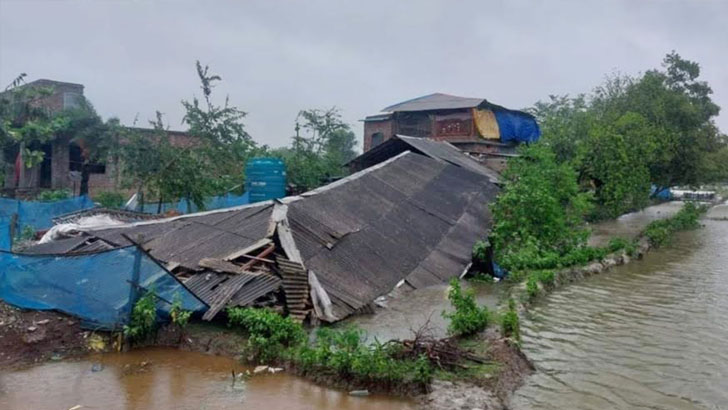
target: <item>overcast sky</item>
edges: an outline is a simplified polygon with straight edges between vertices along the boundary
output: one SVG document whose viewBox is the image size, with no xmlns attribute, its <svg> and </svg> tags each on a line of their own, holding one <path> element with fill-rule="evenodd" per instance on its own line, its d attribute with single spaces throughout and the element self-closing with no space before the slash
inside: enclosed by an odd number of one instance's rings
<svg viewBox="0 0 728 410">
<path fill-rule="evenodd" d="M 85 94 L 104 118 L 116 116 L 129 125 L 137 115 L 144 127 L 157 109 L 164 113 L 171 129 L 183 129 L 181 100 L 200 94 L 194 64 L 198 59 L 224 78 L 214 92 L 250 114 L 245 121 L 249 132 L 258 142 L 275 146 L 288 144 L 299 109 L 338 106 L 360 137 L 362 129 L 360 119 L 396 102 L 435 92 L 483 98 L 510 108 L 524 108 L 552 94 L 587 92 L 603 80 L 605 74 L 616 71 L 633 74 L 659 66 L 664 55 L 674 48 L 684 57 L 699 62 L 715 94 L 714 99 L 725 111 L 717 122 L 723 131 L 728 131 L 728 1 L 484 1 L 243 1 L 70 1 L 0 0 L 0 83 L 3 87 L 24 71 L 30 80 L 44 78 L 85 84 Z"/>
</svg>

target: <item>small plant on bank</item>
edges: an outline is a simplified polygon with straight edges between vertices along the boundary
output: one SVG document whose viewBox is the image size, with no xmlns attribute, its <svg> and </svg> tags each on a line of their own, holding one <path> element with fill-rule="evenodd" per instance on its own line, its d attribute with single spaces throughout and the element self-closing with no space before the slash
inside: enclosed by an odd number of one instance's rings
<svg viewBox="0 0 728 410">
<path fill-rule="evenodd" d="M 528 277 L 526 284 L 526 290 L 529 300 L 533 300 L 537 297 L 539 293 L 538 278 L 538 272 L 532 272 Z"/>
<path fill-rule="evenodd" d="M 356 328 L 348 328 L 341 330 L 336 330 L 328 328 L 318 328 L 315 340 L 312 344 L 303 344 L 298 348 L 293 356 L 294 363 L 303 371 L 320 373 L 333 372 L 343 378 L 354 378 L 364 382 L 374 382 L 381 384 L 393 386 L 405 382 L 414 382 L 423 387 L 431 382 L 433 371 L 432 365 L 426 356 L 420 356 L 416 358 L 402 357 L 402 345 L 398 343 L 381 343 L 376 340 L 370 344 L 365 343 L 364 333 Z"/>
<path fill-rule="evenodd" d="M 124 335 L 129 338 L 132 342 L 140 342 L 146 340 L 153 334 L 156 329 L 157 316 L 156 307 L 156 295 L 154 291 L 149 290 L 133 305 L 130 323 L 124 327 Z"/>
<path fill-rule="evenodd" d="M 666 244 L 675 231 L 694 229 L 700 226 L 699 221 L 700 216 L 707 210 L 707 207 L 697 205 L 689 201 L 672 217 L 651 222 L 645 229 L 644 234 L 653 246 L 660 246 Z"/>
<path fill-rule="evenodd" d="M 504 313 L 501 319 L 501 324 L 502 332 L 505 337 L 510 337 L 517 341 L 520 341 L 520 322 L 517 310 L 516 309 L 516 304 L 514 299 L 510 298 L 508 302 L 508 311 Z"/>
<path fill-rule="evenodd" d="M 538 272 L 538 281 L 542 283 L 546 288 L 553 288 L 555 284 L 555 272 L 552 270 L 546 270 Z"/>
<path fill-rule="evenodd" d="M 448 298 L 455 309 L 453 313 L 443 312 L 442 316 L 451 321 L 448 326 L 448 332 L 453 335 L 462 336 L 468 336 L 476 333 L 486 328 L 489 320 L 489 312 L 486 306 L 479 307 L 476 302 L 473 290 L 463 291 L 458 280 L 454 278 L 450 282 L 450 289 L 448 293 Z"/>
<path fill-rule="evenodd" d="M 496 280 L 495 279 L 494 277 L 486 273 L 480 272 L 476 272 L 471 275 L 472 276 L 467 277 L 467 280 L 471 282 L 484 283 L 492 283 Z"/>
<path fill-rule="evenodd" d="M 284 317 L 269 309 L 243 308 L 234 307 L 227 310 L 230 326 L 239 327 L 249 335 L 248 343 L 244 352 L 252 362 L 270 363 L 282 359 L 289 348 L 298 346 L 305 342 L 306 336 L 302 326 L 294 321 L 289 317 Z"/>
<path fill-rule="evenodd" d="M 176 293 L 170 312 L 170 317 L 173 324 L 178 326 L 180 329 L 184 329 L 187 325 L 192 314 L 192 312 L 188 310 L 182 309 L 182 304 L 181 297 Z"/>
</svg>

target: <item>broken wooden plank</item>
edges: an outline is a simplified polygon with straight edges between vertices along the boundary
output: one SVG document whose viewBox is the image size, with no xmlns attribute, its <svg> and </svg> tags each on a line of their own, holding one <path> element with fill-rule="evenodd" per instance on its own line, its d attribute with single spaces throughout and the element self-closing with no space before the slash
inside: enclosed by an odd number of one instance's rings
<svg viewBox="0 0 728 410">
<path fill-rule="evenodd" d="M 226 261 L 221 259 L 209 258 L 203 258 L 198 262 L 198 266 L 212 270 L 216 272 L 220 272 L 238 274 L 242 274 L 247 273 L 244 268 L 231 262 Z"/>
<path fill-rule="evenodd" d="M 269 246 L 258 255 L 257 254 L 258 259 L 262 259 L 266 256 L 272 253 L 275 249 L 275 244 L 271 243 Z M 241 266 L 245 270 L 250 270 L 250 269 L 258 260 L 254 259 Z"/>
<path fill-rule="evenodd" d="M 234 252 L 221 259 L 228 261 L 234 260 L 244 255 L 250 254 L 252 252 L 263 247 L 272 243 L 272 240 L 268 238 L 264 238 L 247 247 L 240 250 Z"/>
</svg>

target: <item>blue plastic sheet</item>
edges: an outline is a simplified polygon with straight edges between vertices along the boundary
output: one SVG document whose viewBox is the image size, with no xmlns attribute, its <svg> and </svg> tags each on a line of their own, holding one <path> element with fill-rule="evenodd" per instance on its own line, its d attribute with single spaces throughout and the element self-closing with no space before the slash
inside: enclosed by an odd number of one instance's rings
<svg viewBox="0 0 728 410">
<path fill-rule="evenodd" d="M 249 202 L 249 195 L 247 191 L 241 195 L 228 194 L 220 196 L 212 197 L 206 200 L 204 210 L 206 211 L 233 207 L 248 204 Z M 177 202 L 171 203 L 162 203 L 161 210 L 161 214 L 173 209 L 176 210 L 182 214 L 192 213 L 202 211 L 194 203 L 190 202 L 190 207 L 187 206 L 187 201 L 183 199 Z M 154 214 L 158 213 L 159 204 L 155 203 L 145 203 L 140 211 Z"/>
<path fill-rule="evenodd" d="M 10 233 L 10 221 L 4 217 L 0 217 L 0 250 L 10 251 L 12 245 L 12 241 Z"/>
<path fill-rule="evenodd" d="M 81 318 L 87 327 L 110 329 L 118 329 L 128 322 L 132 305 L 133 289 L 141 293 L 152 290 L 159 296 L 157 306 L 160 313 L 168 312 L 174 300 L 180 300 L 183 309 L 198 312 L 206 310 L 206 305 L 190 292 L 172 275 L 153 260 L 147 257 L 134 247 L 127 247 L 105 252 L 78 256 L 38 255 L 26 255 L 0 252 L 0 299 L 15 306 L 28 309 L 61 311 Z M 139 262 L 139 287 L 132 286 L 136 257 Z"/>
<path fill-rule="evenodd" d="M 37 230 L 41 230 L 48 229 L 53 226 L 52 219 L 58 216 L 83 209 L 94 208 L 94 203 L 88 196 L 84 195 L 62 200 L 49 202 L 33 201 L 23 201 L 14 199 L 0 198 L 0 219 L 4 219 L 11 220 L 13 213 L 18 215 L 16 227 L 19 233 L 25 226 L 29 226 Z"/>
<path fill-rule="evenodd" d="M 653 197 L 655 197 L 662 200 L 671 200 L 672 198 L 672 193 L 670 188 L 662 188 L 664 189 L 658 191 L 658 187 L 655 185 L 651 185 L 650 194 Z"/>
<path fill-rule="evenodd" d="M 523 142 L 528 143 L 537 141 L 541 137 L 541 132 L 535 118 L 524 113 L 515 111 L 499 110 L 494 111 L 499 128 L 501 142 Z"/>
</svg>

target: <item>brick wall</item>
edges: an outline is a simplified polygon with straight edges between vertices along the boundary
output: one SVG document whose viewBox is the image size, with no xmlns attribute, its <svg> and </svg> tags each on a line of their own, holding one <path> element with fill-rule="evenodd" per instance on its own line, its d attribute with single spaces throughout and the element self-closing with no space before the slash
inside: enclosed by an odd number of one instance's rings
<svg viewBox="0 0 728 410">
<path fill-rule="evenodd" d="M 364 131 L 363 152 L 369 151 L 372 147 L 372 136 L 376 133 L 382 133 L 383 137 L 382 143 L 383 142 L 389 139 L 393 136 L 393 123 L 391 119 L 390 120 L 378 121 L 368 121 L 364 122 Z"/>
</svg>

